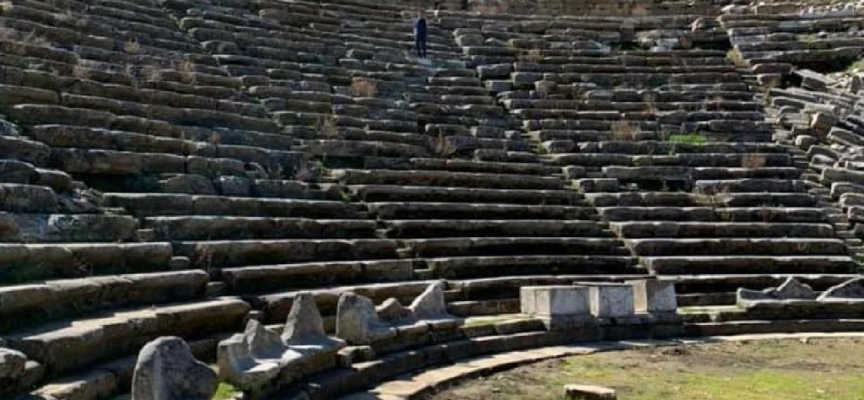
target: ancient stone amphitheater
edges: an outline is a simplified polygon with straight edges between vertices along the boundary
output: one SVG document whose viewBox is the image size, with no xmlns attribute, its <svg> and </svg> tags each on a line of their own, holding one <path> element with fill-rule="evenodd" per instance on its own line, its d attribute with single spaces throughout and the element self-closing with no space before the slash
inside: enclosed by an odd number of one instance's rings
<svg viewBox="0 0 864 400">
<path fill-rule="evenodd" d="M 327 332 L 333 332 L 340 294 L 355 293 L 379 304 L 392 297 L 407 305 L 433 282 L 442 282 L 448 313 L 470 321 L 482 316 L 493 322 L 428 328 L 395 348 L 356 347 L 341 350 L 336 363 L 281 388 L 283 398 L 333 399 L 366 390 L 399 374 L 481 355 L 560 344 L 574 338 L 529 319 L 492 318 L 520 312 L 519 287 L 654 277 L 674 282 L 678 307 L 735 305 L 737 288 L 762 289 L 794 276 L 819 292 L 855 276 L 864 225 L 864 150 L 864 120 L 859 103 L 862 78 L 825 75 L 859 59 L 864 48 L 864 18 L 855 8 L 802 10 L 798 4 L 731 5 L 720 2 L 586 1 L 440 2 L 269 0 L 13 0 L 0 3 L 0 349 L 0 398 L 92 400 L 128 398 L 136 356 L 144 344 L 162 336 L 182 336 L 198 359 L 215 364 L 218 344 L 254 320 L 280 330 L 300 293 L 312 293 Z M 864 330 L 864 315 L 758 313 L 685 313 L 680 337 L 766 332 Z M 413 58 L 411 20 L 417 8 L 429 9 L 429 59 Z M 397 399 L 411 396 L 383 393 L 380 398 Z M 392 301 L 378 310 L 400 311 Z"/>
</svg>

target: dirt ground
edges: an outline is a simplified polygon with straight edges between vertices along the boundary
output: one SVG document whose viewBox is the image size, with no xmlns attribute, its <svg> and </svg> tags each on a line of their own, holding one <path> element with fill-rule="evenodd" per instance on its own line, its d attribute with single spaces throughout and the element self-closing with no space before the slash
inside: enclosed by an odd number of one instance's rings
<svg viewBox="0 0 864 400">
<path fill-rule="evenodd" d="M 615 389 L 620 400 L 864 400 L 864 339 L 809 339 L 802 340 L 733 342 L 696 346 L 654 348 L 602 353 L 549 361 L 526 366 L 462 384 L 428 397 L 429 400 L 563 400 L 563 385 L 576 383 L 607 386 Z"/>
</svg>

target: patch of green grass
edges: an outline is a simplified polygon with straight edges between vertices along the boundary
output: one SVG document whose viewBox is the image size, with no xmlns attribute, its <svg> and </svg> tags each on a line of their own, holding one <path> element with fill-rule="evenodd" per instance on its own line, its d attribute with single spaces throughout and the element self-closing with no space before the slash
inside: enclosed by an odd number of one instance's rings
<svg viewBox="0 0 864 400">
<path fill-rule="evenodd" d="M 860 59 L 858 60 L 853 62 L 846 68 L 846 72 L 851 73 L 857 69 L 858 71 L 864 70 L 864 59 Z"/>
<path fill-rule="evenodd" d="M 707 142 L 707 136 L 700 134 L 678 134 L 676 135 L 670 135 L 667 140 L 669 142 L 679 144 L 703 144 Z"/>
<path fill-rule="evenodd" d="M 236 388 L 229 384 L 224 382 L 220 382 L 216 392 L 213 398 L 215 400 L 225 400 L 234 399 L 240 392 Z"/>
<path fill-rule="evenodd" d="M 716 400 L 827 400 L 831 399 L 864 400 L 864 339 L 812 339 L 803 344 L 800 340 L 732 342 L 707 345 L 636 349 L 627 351 L 600 353 L 557 360 L 526 366 L 454 387 L 431 398 L 435 400 L 560 400 L 563 385 L 576 383 L 605 386 L 615 389 L 622 400 L 689 400 L 693 399 Z"/>
<path fill-rule="evenodd" d="M 681 314 L 702 314 L 716 312 L 735 312 L 741 310 L 735 306 L 687 306 L 685 307 L 679 307 L 677 311 Z"/>
<path fill-rule="evenodd" d="M 808 43 L 813 42 L 820 40 L 820 37 L 814 34 L 799 34 L 797 35 L 796 36 L 796 40 L 802 42 Z"/>
<path fill-rule="evenodd" d="M 516 320 L 529 319 L 529 317 L 523 315 L 517 314 L 510 315 L 482 316 L 474 317 L 470 317 L 465 319 L 462 326 L 465 327 L 471 327 L 478 326 L 493 325 L 497 323 Z"/>
</svg>

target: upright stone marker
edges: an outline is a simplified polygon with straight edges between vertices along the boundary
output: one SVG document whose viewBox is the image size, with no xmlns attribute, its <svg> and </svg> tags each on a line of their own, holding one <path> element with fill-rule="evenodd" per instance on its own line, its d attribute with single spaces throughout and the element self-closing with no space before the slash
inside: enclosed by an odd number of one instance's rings
<svg viewBox="0 0 864 400">
<path fill-rule="evenodd" d="M 429 285 L 426 290 L 419 295 L 408 307 L 411 311 L 413 316 L 420 320 L 429 320 L 454 319 L 454 317 L 447 312 L 444 294 L 444 283 L 440 281 Z"/>
<path fill-rule="evenodd" d="M 317 352 L 341 348 L 345 345 L 342 341 L 329 337 L 324 330 L 323 321 L 313 295 L 308 293 L 300 293 L 295 297 L 281 337 L 285 345 L 302 353 L 306 351 Z"/>
<path fill-rule="evenodd" d="M 374 342 L 395 337 L 397 333 L 396 329 L 385 324 L 381 321 L 376 311 L 374 303 L 370 299 L 350 292 L 341 294 L 338 304 L 336 326 L 336 336 L 352 345 L 368 345 Z"/>
<path fill-rule="evenodd" d="M 178 337 L 161 337 L 145 345 L 140 352 L 133 372 L 131 400 L 211 400 L 216 391 L 218 383 L 217 374 L 205 364 L 195 359 L 192 354 L 188 344 Z"/>
</svg>

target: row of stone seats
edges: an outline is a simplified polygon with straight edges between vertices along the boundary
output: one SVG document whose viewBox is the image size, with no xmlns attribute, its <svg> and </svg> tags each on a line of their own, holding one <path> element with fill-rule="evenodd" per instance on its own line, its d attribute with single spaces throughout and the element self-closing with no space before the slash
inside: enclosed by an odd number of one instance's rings
<svg viewBox="0 0 864 400">
<path fill-rule="evenodd" d="M 856 197 L 861 190 L 860 184 L 856 182 L 854 162 L 857 152 L 855 148 L 863 143 L 858 137 L 863 131 L 855 112 L 857 96 L 848 91 L 838 82 L 826 75 L 802 68 L 785 77 L 792 85 L 782 88 L 771 88 L 766 90 L 766 112 L 777 124 L 776 139 L 787 145 L 796 158 L 803 160 L 809 170 L 801 177 L 821 185 L 808 190 L 819 202 L 829 220 L 833 225 L 838 236 L 846 242 L 855 257 L 859 257 L 861 246 L 860 234 L 862 227 L 858 227 L 856 215 Z"/>
<path fill-rule="evenodd" d="M 226 68 L 157 5 L 109 1 L 93 3 L 24 1 L 3 5 L 3 111 L 21 126 L 22 137 L 2 141 L 17 161 L 31 163 L 35 168 L 18 167 L 17 179 L 4 186 L 4 211 L 12 212 L 19 234 L 8 241 L 48 241 L 52 243 L 3 243 L 2 284 L 0 307 L 3 346 L 20 350 L 27 356 L 29 376 L 20 387 L 2 387 L 0 397 L 29 390 L 35 398 L 90 399 L 111 397 L 128 384 L 133 360 L 124 358 L 158 335 L 177 335 L 198 341 L 197 352 L 213 359 L 216 342 L 213 336 L 239 329 L 250 310 L 249 304 L 235 297 L 214 297 L 225 284 L 214 283 L 207 271 L 187 269 L 205 265 L 193 254 L 183 258 L 168 241 L 211 238 L 374 235 L 374 225 L 341 221 L 359 214 L 351 205 L 338 201 L 339 195 L 293 179 L 307 157 L 291 150 L 294 138 L 281 132 L 264 105 L 244 90 L 256 81 Z M 20 201 L 26 175 L 32 181 L 28 203 Z M 46 154 L 25 153 L 29 142 L 38 143 Z M 86 186 L 111 192 L 87 198 Z M 4 218 L 4 233 L 12 231 L 10 218 Z M 107 243 L 56 243 L 70 240 Z M 51 167 L 69 174 L 50 175 Z M 43 228 L 42 238 L 29 232 Z M 329 216 L 337 221 L 310 220 Z M 112 243 L 132 240 L 146 243 Z M 92 275 L 97 277 L 60 280 Z M 64 175 L 69 183 L 62 189 Z"/>
<path fill-rule="evenodd" d="M 271 322 L 283 322 L 299 290 L 316 289 L 316 297 L 325 315 L 332 316 L 336 306 L 333 295 L 347 287 L 370 298 L 413 298 L 428 282 L 424 279 L 445 278 L 480 278 L 453 282 L 446 295 L 466 315 L 499 312 L 512 306 L 518 284 L 566 277 L 511 277 L 518 274 L 638 274 L 625 248 L 582 195 L 569 190 L 569 182 L 558 175 L 560 165 L 545 165 L 504 108 L 496 106 L 477 73 L 456 61 L 433 64 L 433 67 L 404 67 L 410 47 L 406 34 L 398 40 L 380 40 L 382 25 L 409 28 L 396 8 L 325 4 L 227 1 L 200 3 L 162 2 L 165 9 L 112 2 L 162 22 L 149 22 L 155 26 L 172 26 L 168 15 L 176 17 L 182 35 L 153 30 L 156 40 L 146 50 L 167 57 L 176 54 L 177 42 L 195 46 L 185 48 L 206 72 L 181 71 L 157 89 L 197 95 L 190 102 L 211 96 L 244 105 L 214 117 L 219 124 L 249 122 L 265 132 L 232 130 L 227 144 L 213 130 L 188 129 L 196 134 L 186 138 L 167 123 L 141 129 L 122 109 L 138 100 L 121 103 L 121 116 L 104 119 L 92 111 L 67 113 L 107 142 L 134 141 L 133 147 L 115 150 L 144 155 L 87 152 L 87 157 L 101 157 L 79 169 L 72 162 L 57 164 L 95 186 L 112 189 L 104 198 L 140 220 L 139 237 L 168 242 L 63 248 L 62 257 L 40 278 L 27 278 L 20 283 L 52 276 L 67 260 L 99 260 L 107 267 L 184 270 L 192 266 L 207 271 L 117 278 L 132 282 L 127 291 L 147 290 L 150 280 L 163 276 L 178 280 L 158 293 L 178 291 L 177 295 L 147 294 L 129 301 L 109 296 L 116 287 L 98 279 L 13 286 L 8 289 L 27 296 L 29 290 L 65 294 L 56 297 L 88 304 L 78 311 L 56 310 L 34 327 L 13 328 L 1 336 L 49 371 L 37 394 L 61 397 L 106 397 L 128 381 L 128 361 L 98 365 L 129 353 L 153 335 L 177 334 L 201 340 L 202 354 L 213 354 L 212 335 L 231 330 L 249 313 L 249 304 L 235 298 L 204 297 L 229 291 L 243 296 L 257 310 L 251 313 Z M 219 190 L 159 190 L 151 186 L 130 186 L 125 179 L 105 179 L 105 160 L 131 166 L 120 174 L 140 181 L 139 168 L 176 168 L 176 164 L 160 165 L 171 158 L 159 154 L 207 158 L 200 152 L 215 151 L 217 166 L 197 169 L 198 175 L 219 180 Z M 308 157 L 290 150 L 305 150 L 331 171 L 328 184 L 312 185 L 291 181 Z M 455 57 L 457 48 L 445 40 L 443 21 L 432 20 L 432 56 Z M 243 181 L 221 179 L 225 174 L 253 180 L 240 172 L 274 155 L 279 161 L 247 189 Z M 195 150 L 179 154 L 161 147 L 157 152 L 149 138 L 170 138 L 193 143 Z M 53 128 L 40 126 L 42 120 L 67 123 L 39 113 L 29 120 L 22 112 L 12 115 L 46 138 Z M 128 42 L 128 49 L 89 56 L 119 64 L 141 40 Z M 91 81 L 136 88 L 117 74 L 92 72 Z M 353 88 L 356 77 L 375 81 L 377 95 L 367 96 Z M 37 245 L 22 245 L 21 255 L 53 255 Z M 50 143 L 63 158 L 74 142 Z M 112 10 L 117 26 L 134 17 Z M 37 306 L 17 306 L 7 310 L 17 316 Z M 87 377 L 63 377 L 77 369 L 88 369 Z M 125 250 L 152 245 L 152 255 Z M 42 18 L 26 9 L 14 19 Z M 18 87 L 36 78 L 25 69 Z M 152 140 L 173 150 L 181 143 Z M 210 276 L 205 293 L 200 290 L 202 277 Z M 94 270 L 94 276 L 127 270 Z M 116 131 L 136 131 L 140 136 L 127 136 Z M 286 140 L 270 147 L 263 140 Z M 468 107 L 452 107 L 452 102 L 466 102 Z M 133 329 L 140 320 L 147 329 Z M 106 85 L 93 87 L 111 93 Z"/>
<path fill-rule="evenodd" d="M 864 46 L 864 38 L 860 37 L 860 29 L 864 20 L 859 15 L 835 15 L 831 13 L 818 13 L 804 16 L 789 12 L 778 14 L 738 14 L 724 15 L 718 18 L 720 24 L 728 30 L 731 43 L 738 59 L 742 62 L 754 68 L 757 73 L 765 75 L 765 82 L 775 79 L 779 75 L 788 74 L 794 66 L 824 69 L 833 66 L 838 67 L 857 58 Z"/>
<path fill-rule="evenodd" d="M 762 128 L 737 136 L 716 137 L 728 140 L 767 141 L 771 136 L 758 103 L 722 52 L 673 50 L 617 55 L 613 49 L 598 53 L 590 62 L 586 53 L 573 65 L 557 54 L 570 50 L 562 45 L 559 49 L 536 48 L 529 62 L 517 62 L 501 71 L 510 74 L 511 90 L 503 90 L 498 96 L 514 115 L 522 119 L 525 127 L 554 128 L 532 132 L 550 154 L 549 161 L 565 167 L 565 173 L 610 222 L 612 230 L 618 234 L 651 272 L 658 274 L 792 272 L 848 272 L 853 265 L 844 242 L 835 238 L 833 229 L 802 181 L 793 181 L 801 174 L 783 147 L 767 144 L 695 144 L 643 140 L 669 138 L 669 134 L 642 133 L 643 126 L 617 123 L 616 119 L 659 114 L 658 126 L 671 125 L 675 119 L 663 119 L 664 110 L 675 108 L 687 109 L 687 103 L 676 102 L 676 94 L 653 88 L 672 83 L 706 84 L 706 97 L 712 95 L 711 84 L 736 85 L 735 89 L 719 91 L 709 105 L 720 112 L 703 112 L 705 121 L 714 122 L 719 118 L 750 120 Z M 630 74 L 620 63 L 630 60 L 640 63 L 654 63 L 652 75 Z M 715 139 L 712 133 L 696 129 L 677 132 L 695 132 L 705 140 Z M 790 236 L 789 226 L 807 222 L 806 228 Z M 571 79 L 560 79 L 571 68 L 584 68 L 582 73 L 573 73 Z M 687 60 L 707 54 L 713 57 L 693 64 Z M 652 81 L 651 77 L 666 73 L 670 81 Z M 692 78 L 681 72 L 702 68 L 710 72 L 694 72 Z M 753 255 L 760 255 L 760 266 L 751 265 Z M 699 117 L 700 112 L 682 113 L 685 118 Z M 607 68 L 606 73 L 591 73 L 599 67 Z M 616 86 L 626 82 L 634 87 L 624 89 Z M 546 118 L 559 117 L 554 126 Z M 726 101 L 721 96 L 731 94 L 734 100 Z M 471 31 L 472 35 L 483 35 L 483 31 Z"/>
<path fill-rule="evenodd" d="M 145 21 L 127 21 L 141 31 L 148 32 L 149 36 L 142 38 L 126 33 L 118 39 L 95 41 L 96 36 L 66 34 L 72 31 L 44 25 L 55 21 L 60 26 L 74 23 L 75 8 L 64 10 L 36 2 L 24 2 L 7 7 L 8 26 L 18 34 L 6 35 L 7 51 L 15 55 L 7 64 L 4 83 L 9 85 L 7 98 L 13 106 L 7 112 L 13 119 L 26 125 L 28 136 L 52 146 L 51 164 L 103 190 L 243 194 L 252 179 L 281 179 L 290 176 L 303 159 L 301 154 L 290 152 L 291 138 L 278 133 L 276 124 L 269 120 L 265 108 L 240 91 L 247 82 L 233 77 L 191 39 L 178 31 L 173 21 L 162 10 L 121 3 L 95 7 L 78 29 L 92 35 L 124 25 L 122 19 L 106 17 L 131 14 L 125 7 L 146 16 Z M 30 27 L 36 39 L 19 33 Z"/>
</svg>

